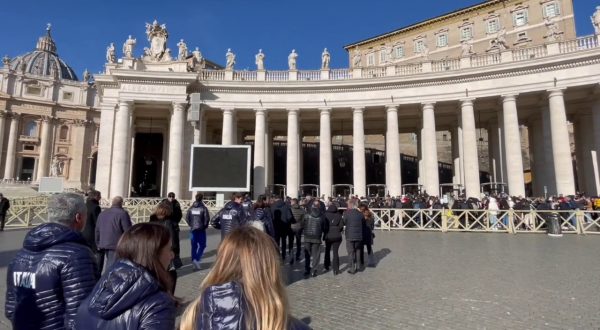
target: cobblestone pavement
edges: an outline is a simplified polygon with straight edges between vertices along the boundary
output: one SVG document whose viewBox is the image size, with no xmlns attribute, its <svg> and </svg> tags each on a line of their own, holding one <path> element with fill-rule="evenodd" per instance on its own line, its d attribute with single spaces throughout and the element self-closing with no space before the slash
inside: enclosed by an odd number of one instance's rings
<svg viewBox="0 0 600 330">
<path fill-rule="evenodd" d="M 594 329 L 600 328 L 600 261 L 600 237 L 568 235 L 555 239 L 533 234 L 512 235 L 504 234 L 397 232 L 377 232 L 374 249 L 378 262 L 376 268 L 369 268 L 355 275 L 344 273 L 335 277 L 329 272 L 307 280 L 303 279 L 303 264 L 285 265 L 292 314 L 308 323 L 315 329 Z M 182 255 L 186 264 L 180 271 L 176 294 L 188 301 L 197 297 L 199 284 L 214 260 L 220 236 L 215 230 L 210 232 L 202 271 L 194 272 L 189 264 L 189 249 L 188 232 L 182 231 Z M 0 303 L 4 305 L 6 267 L 12 257 L 20 247 L 25 231 L 0 232 L 0 284 L 2 288 Z M 342 267 L 346 269 L 345 244 L 341 244 Z M 2 314 L 0 328 L 8 330 L 9 324 Z"/>
</svg>

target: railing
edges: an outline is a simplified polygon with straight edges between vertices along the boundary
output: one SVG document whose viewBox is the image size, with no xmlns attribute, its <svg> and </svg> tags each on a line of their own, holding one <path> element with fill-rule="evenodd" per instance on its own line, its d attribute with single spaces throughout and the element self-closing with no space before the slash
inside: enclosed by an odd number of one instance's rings
<svg viewBox="0 0 600 330">
<path fill-rule="evenodd" d="M 568 53 L 595 48 L 599 47 L 598 36 L 594 35 L 590 36 L 581 37 L 576 39 L 563 42 L 559 43 L 560 53 Z"/>
<path fill-rule="evenodd" d="M 331 69 L 330 72 L 330 80 L 343 80 L 350 79 L 353 77 L 352 76 L 351 72 L 347 69 Z"/>
<path fill-rule="evenodd" d="M 521 61 L 526 60 L 543 57 L 546 57 L 548 53 L 545 44 L 540 46 L 520 49 L 516 49 L 512 51 L 512 55 L 513 61 Z"/>
<path fill-rule="evenodd" d="M 26 142 L 39 142 L 39 137 L 35 136 L 24 135 L 20 135 L 19 137 L 19 141 Z"/>
<path fill-rule="evenodd" d="M 363 69 L 363 77 L 368 78 L 381 77 L 385 77 L 386 75 L 386 68 L 384 67 L 371 67 Z"/>
<path fill-rule="evenodd" d="M 233 77 L 234 80 L 241 81 L 256 81 L 257 79 L 257 72 L 255 71 L 248 71 L 245 70 L 241 71 L 235 71 Z"/>
<path fill-rule="evenodd" d="M 219 70 L 203 70 L 202 72 L 201 70 L 201 75 L 202 79 L 207 80 L 225 80 L 225 71 Z"/>
<path fill-rule="evenodd" d="M 269 81 L 287 81 L 289 77 L 289 71 L 267 71 L 266 74 L 266 80 Z"/>
<path fill-rule="evenodd" d="M 398 65 L 395 70 L 395 74 L 400 76 L 417 74 L 422 73 L 423 69 L 422 64 L 420 63 L 415 63 L 417 64 Z"/>
<path fill-rule="evenodd" d="M 432 71 L 435 72 L 440 72 L 452 70 L 456 70 L 460 69 L 460 59 L 449 59 L 445 60 L 437 61 L 432 61 Z"/>
<path fill-rule="evenodd" d="M 320 80 L 321 78 L 321 71 L 319 70 L 308 70 L 304 71 L 298 71 L 298 80 L 307 80 L 305 81 L 312 80 Z"/>
<path fill-rule="evenodd" d="M 492 53 L 494 54 L 489 54 L 472 56 L 471 59 L 471 67 L 479 67 L 492 65 L 501 63 L 501 54 L 499 53 Z"/>
</svg>

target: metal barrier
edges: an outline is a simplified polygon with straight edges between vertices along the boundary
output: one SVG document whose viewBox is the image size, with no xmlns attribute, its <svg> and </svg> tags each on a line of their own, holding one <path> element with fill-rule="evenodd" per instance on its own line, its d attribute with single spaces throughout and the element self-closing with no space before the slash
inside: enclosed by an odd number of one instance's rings
<svg viewBox="0 0 600 330">
<path fill-rule="evenodd" d="M 562 228 L 562 232 L 566 234 L 600 234 L 600 211 L 593 211 L 571 210 L 567 211 L 517 210 L 496 211 L 482 210 L 415 209 L 371 209 L 375 217 L 375 227 L 379 230 L 435 231 L 442 232 L 480 232 L 520 234 L 525 233 L 546 233 L 546 227 L 550 217 L 557 217 Z M 47 195 L 28 198 L 12 199 L 10 208 L 6 216 L 6 228 L 27 228 L 47 222 Z M 124 200 L 124 207 L 129 213 L 133 223 L 148 221 L 151 215 L 162 198 L 129 198 Z M 218 211 L 215 200 L 205 200 L 204 203 L 212 214 Z M 185 217 L 185 213 L 192 204 L 193 200 L 178 200 Z M 110 207 L 108 201 L 102 199 L 101 204 L 102 208 Z"/>
</svg>

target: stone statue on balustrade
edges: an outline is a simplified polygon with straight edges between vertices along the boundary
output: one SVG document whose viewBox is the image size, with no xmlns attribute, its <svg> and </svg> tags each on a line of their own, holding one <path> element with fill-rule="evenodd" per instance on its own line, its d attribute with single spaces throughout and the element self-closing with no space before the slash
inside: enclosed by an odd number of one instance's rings
<svg viewBox="0 0 600 330">
<path fill-rule="evenodd" d="M 116 63 L 116 59 L 115 48 L 114 43 L 110 43 L 110 44 L 107 48 L 106 55 L 106 59 L 107 63 Z"/>
<path fill-rule="evenodd" d="M 591 20 L 595 30 L 595 34 L 600 34 L 600 6 L 598 6 L 597 5 L 596 10 L 592 17 L 591 15 Z"/>
<path fill-rule="evenodd" d="M 11 58 L 9 57 L 6 55 L 5 55 L 2 60 L 3 64 L 5 67 L 9 67 Z"/>
<path fill-rule="evenodd" d="M 361 66 L 361 62 L 362 56 L 358 48 L 355 48 L 354 53 L 352 59 L 352 67 L 354 68 L 358 68 Z"/>
<path fill-rule="evenodd" d="M 161 61 L 166 62 L 172 61 L 173 59 L 172 57 L 170 48 L 167 48 L 161 60 Z"/>
<path fill-rule="evenodd" d="M 468 39 L 470 40 L 463 40 L 461 43 L 461 56 L 464 57 L 468 57 L 474 54 L 472 40 Z"/>
<path fill-rule="evenodd" d="M 426 40 L 424 40 L 423 47 L 421 52 L 421 56 L 424 57 L 425 60 L 429 59 L 429 48 L 427 44 Z"/>
<path fill-rule="evenodd" d="M 195 49 L 192 53 L 194 59 L 203 69 L 205 65 L 205 61 L 198 47 L 195 47 Z"/>
<path fill-rule="evenodd" d="M 55 156 L 52 162 L 50 170 L 50 176 L 55 177 L 56 177 L 63 174 L 64 166 L 64 161 L 60 160 L 58 156 Z"/>
<path fill-rule="evenodd" d="M 122 49 L 124 57 L 128 59 L 129 59 L 133 58 L 134 48 L 136 44 L 136 39 L 133 39 L 131 35 L 130 34 L 128 38 L 123 45 L 123 49 Z"/>
<path fill-rule="evenodd" d="M 393 47 L 389 46 L 387 48 L 386 46 L 385 52 L 386 56 L 385 57 L 385 61 L 389 63 L 389 62 L 393 62 Z"/>
<path fill-rule="evenodd" d="M 180 39 L 180 41 L 181 42 L 177 43 L 178 49 L 178 60 L 180 60 L 181 61 L 186 59 L 188 55 L 188 49 L 186 44 L 183 39 Z"/>
<path fill-rule="evenodd" d="M 83 81 L 85 82 L 89 82 L 91 78 L 91 75 L 87 69 L 85 69 L 83 75 Z"/>
<path fill-rule="evenodd" d="M 290 71 L 295 70 L 297 70 L 297 61 L 298 55 L 295 50 L 294 48 L 290 54 L 289 53 L 288 60 L 288 66 Z"/>
<path fill-rule="evenodd" d="M 231 48 L 228 48 L 226 55 L 226 69 L 229 70 L 233 70 L 236 60 L 236 56 L 231 50 Z"/>
<path fill-rule="evenodd" d="M 554 21 L 547 17 L 544 20 L 547 31 L 545 37 L 548 42 L 555 42 L 560 40 L 563 33 L 560 30 L 558 24 Z"/>
<path fill-rule="evenodd" d="M 262 51 L 262 49 L 259 49 L 259 53 L 255 55 L 255 61 L 257 68 L 257 70 L 265 70 L 264 63 L 265 55 Z"/>
<path fill-rule="evenodd" d="M 321 69 L 324 70 L 328 70 L 330 65 L 330 54 L 327 49 L 325 47 L 322 53 L 322 64 Z"/>
<path fill-rule="evenodd" d="M 503 26 L 497 33 L 496 37 L 490 41 L 490 49 L 496 49 L 501 51 L 509 48 L 506 40 L 506 36 L 507 32 L 505 28 Z"/>
<path fill-rule="evenodd" d="M 165 23 L 160 25 L 155 19 L 152 24 L 146 22 L 146 32 L 147 38 L 150 43 L 150 47 L 144 49 L 144 55 L 143 59 L 146 61 L 158 62 L 171 61 L 172 59 L 167 52 L 166 44 L 168 39 L 168 34 Z M 167 54 L 169 56 L 167 59 Z"/>
</svg>

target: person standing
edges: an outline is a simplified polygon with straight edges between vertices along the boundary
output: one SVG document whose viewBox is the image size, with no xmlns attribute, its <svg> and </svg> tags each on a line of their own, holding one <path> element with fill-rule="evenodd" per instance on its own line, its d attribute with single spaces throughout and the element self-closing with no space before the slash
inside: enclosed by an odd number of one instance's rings
<svg viewBox="0 0 600 330">
<path fill-rule="evenodd" d="M 253 207 L 253 212 L 255 221 L 260 221 L 262 224 L 262 228 L 264 232 L 274 239 L 275 237 L 275 231 L 273 223 L 271 216 L 271 212 L 265 195 L 260 195 L 257 200 Z"/>
<path fill-rule="evenodd" d="M 171 330 L 175 328 L 176 305 L 178 300 L 169 293 L 172 284 L 167 269 L 173 257 L 170 232 L 164 227 L 160 225 L 147 223 L 138 223 L 124 234 L 118 245 L 116 250 L 119 260 L 106 272 L 95 286 L 92 292 L 81 304 L 77 312 L 76 323 L 76 329 L 104 329 L 119 330 L 142 329 Z"/>
<path fill-rule="evenodd" d="M 351 199 L 348 203 L 348 210 L 343 214 L 345 230 L 346 245 L 350 263 L 348 273 L 354 274 L 358 271 L 357 259 L 357 255 L 362 251 L 363 229 L 364 216 L 362 212 L 355 207 L 356 201 Z"/>
<path fill-rule="evenodd" d="M 40 225 L 29 232 L 24 239 L 23 247 L 16 255 L 10 263 L 7 270 L 7 281 L 5 309 L 5 316 L 11 321 L 13 329 L 74 329 L 75 317 L 80 304 L 92 290 L 98 279 L 99 275 L 94 255 L 80 232 L 85 226 L 87 211 L 83 197 L 73 193 L 61 193 L 48 198 L 48 222 Z"/>
<path fill-rule="evenodd" d="M 211 219 L 211 226 L 216 229 L 221 229 L 221 237 L 222 239 L 230 232 L 236 228 L 240 227 L 246 224 L 249 219 L 247 219 L 245 213 L 241 204 L 242 203 L 243 195 L 237 192 L 232 195 L 232 199 Z"/>
<path fill-rule="evenodd" d="M 275 229 L 275 240 L 280 248 L 282 261 L 286 261 L 286 241 L 288 238 L 291 231 L 291 221 L 293 216 L 289 207 L 280 197 L 276 197 L 274 204 L 271 206 L 272 216 L 273 221 Z"/>
<path fill-rule="evenodd" d="M 95 230 L 95 236 L 97 247 L 103 254 L 104 259 L 103 270 L 104 271 L 111 267 L 115 260 L 116 256 L 115 252 L 117 244 L 123 233 L 131 227 L 132 223 L 129 215 L 127 211 L 123 209 L 123 197 L 117 196 L 112 199 L 111 208 L 105 210 L 100 213 Z"/>
<path fill-rule="evenodd" d="M 9 208 L 10 208 L 10 203 L 8 199 L 3 196 L 4 195 L 0 193 L 0 231 L 4 231 L 5 224 L 6 220 L 6 216 Z"/>
<path fill-rule="evenodd" d="M 175 193 L 169 192 L 165 201 L 169 202 L 172 210 L 172 213 L 170 217 L 170 221 L 172 222 L 172 227 L 171 227 L 174 232 L 173 241 L 173 250 L 175 254 L 175 258 L 173 259 L 173 263 L 176 269 L 178 269 L 182 266 L 182 262 L 180 258 L 180 240 L 179 235 L 180 231 L 179 224 L 182 220 L 183 216 L 182 210 L 180 204 L 176 199 Z"/>
<path fill-rule="evenodd" d="M 94 190 L 90 190 L 87 195 L 86 204 L 87 214 L 87 218 L 85 226 L 82 232 L 82 234 L 88 245 L 92 250 L 95 254 L 99 270 L 102 272 L 102 268 L 104 260 L 104 257 L 102 252 L 98 250 L 96 243 L 95 234 L 95 230 L 99 214 L 102 212 L 100 205 L 101 195 L 99 191 Z"/>
<path fill-rule="evenodd" d="M 292 216 L 290 227 L 289 238 L 289 244 L 290 264 L 294 264 L 294 256 L 293 252 L 294 244 L 294 239 L 296 242 L 296 247 L 295 260 L 300 262 L 300 258 L 302 249 L 302 244 L 301 240 L 302 236 L 304 219 L 306 212 L 298 203 L 298 199 L 295 198 L 291 200 L 291 204 L 290 209 Z"/>
<path fill-rule="evenodd" d="M 309 212 L 305 215 L 304 220 L 305 260 L 305 271 L 304 275 L 307 276 L 311 275 L 311 269 L 312 271 L 312 276 L 316 277 L 318 272 L 317 268 L 319 264 L 321 243 L 324 239 L 328 232 L 328 222 L 323 213 L 319 203 L 316 199 L 309 207 Z"/>
<path fill-rule="evenodd" d="M 203 193 L 197 193 L 195 197 L 195 201 L 187 212 L 186 221 L 190 228 L 191 256 L 194 269 L 200 270 L 200 261 L 206 247 L 207 240 L 206 229 L 209 225 L 210 219 L 209 212 L 203 201 Z"/>
<path fill-rule="evenodd" d="M 329 226 L 328 232 L 325 238 L 325 250 L 324 265 L 325 271 L 329 270 L 331 264 L 333 267 L 333 274 L 336 275 L 340 274 L 339 267 L 339 256 L 338 252 L 342 241 L 342 231 L 344 226 L 341 214 L 338 212 L 338 208 L 334 205 L 330 204 L 326 211 L 325 215 Z M 333 259 L 331 259 L 331 252 L 333 252 Z"/>
<path fill-rule="evenodd" d="M 366 203 L 361 203 L 359 208 L 363 214 L 365 220 L 363 224 L 363 242 L 362 240 L 363 247 L 366 247 L 369 267 L 375 267 L 375 262 L 372 247 L 374 240 L 374 232 L 373 234 L 375 220 L 374 219 L 374 215 L 368 207 Z M 361 248 L 360 260 L 361 268 L 364 267 L 364 250 Z"/>
</svg>

